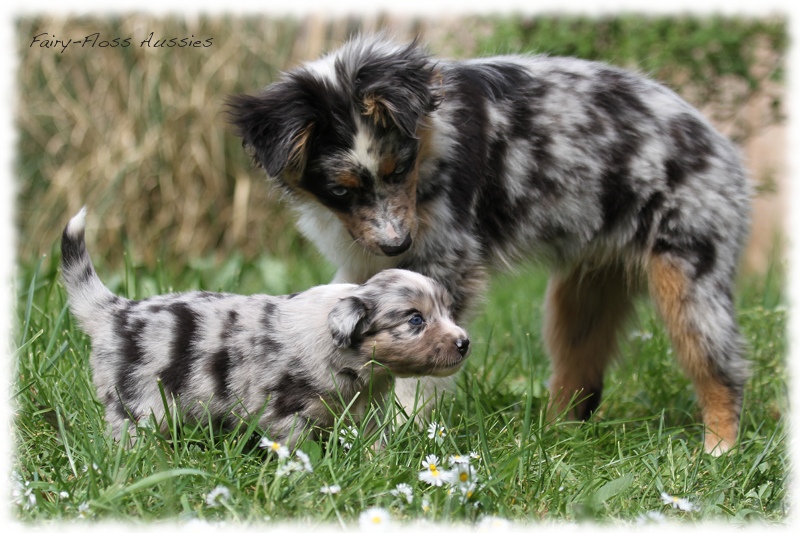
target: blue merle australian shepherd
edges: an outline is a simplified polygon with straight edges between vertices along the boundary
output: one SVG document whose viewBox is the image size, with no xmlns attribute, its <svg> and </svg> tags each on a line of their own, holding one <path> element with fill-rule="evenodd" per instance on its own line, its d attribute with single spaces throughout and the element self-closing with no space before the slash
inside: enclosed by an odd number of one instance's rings
<svg viewBox="0 0 800 533">
<path fill-rule="evenodd" d="M 545 344 L 552 362 L 550 410 L 587 418 L 600 401 L 604 374 L 617 349 L 617 337 L 638 293 L 648 291 L 665 323 L 681 365 L 694 382 L 705 425 L 705 450 L 715 454 L 726 452 L 736 441 L 747 368 L 731 293 L 739 256 L 749 225 L 750 188 L 736 148 L 713 129 L 700 113 L 670 90 L 651 80 L 607 65 L 570 58 L 535 56 L 508 56 L 458 61 L 434 59 L 416 43 L 398 45 L 381 37 L 355 38 L 333 53 L 292 70 L 257 94 L 236 96 L 229 101 L 231 120 L 254 159 L 284 192 L 298 214 L 298 227 L 338 268 L 335 281 L 361 283 L 380 270 L 397 266 L 433 277 L 450 291 L 455 319 L 462 319 L 486 292 L 489 269 L 532 257 L 547 261 L 553 272 L 546 294 Z M 412 379 L 406 381 L 406 394 L 416 386 Z"/>
</svg>

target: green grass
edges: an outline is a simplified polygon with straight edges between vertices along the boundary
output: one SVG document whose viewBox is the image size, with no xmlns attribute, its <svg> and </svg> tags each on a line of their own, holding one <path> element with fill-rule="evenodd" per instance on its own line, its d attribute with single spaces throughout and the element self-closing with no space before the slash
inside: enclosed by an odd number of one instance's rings
<svg viewBox="0 0 800 533">
<path fill-rule="evenodd" d="M 223 103 L 227 95 L 253 91 L 275 79 L 278 72 L 334 46 L 358 29 L 383 28 L 404 41 L 419 33 L 435 54 L 450 57 L 526 51 L 579 56 L 637 68 L 674 87 L 742 142 L 768 124 L 781 123 L 784 112 L 782 75 L 788 39 L 787 20 L 678 17 L 468 17 L 410 20 L 390 15 L 322 21 L 250 16 L 159 17 L 137 12 L 119 17 L 19 17 L 16 22 L 18 100 L 15 104 L 18 254 L 17 317 L 11 393 L 17 411 L 13 422 L 16 516 L 26 522 L 92 519 L 266 521 L 307 520 L 349 524 L 372 505 L 388 508 L 394 520 L 478 521 L 489 515 L 517 521 L 575 521 L 589 518 L 608 523 L 635 521 L 651 510 L 678 521 L 782 522 L 787 516 L 785 313 L 780 272 L 741 280 L 739 305 L 741 324 L 751 346 L 754 373 L 747 390 L 737 452 L 716 459 L 701 453 L 702 431 L 692 388 L 674 363 L 667 340 L 651 309 L 644 303 L 620 362 L 607 377 L 604 403 L 591 422 L 542 424 L 548 366 L 539 334 L 545 273 L 533 270 L 496 278 L 482 314 L 469 326 L 475 349 L 453 399 L 442 400 L 434 419 L 449 428 L 445 442 L 437 444 L 412 423 L 395 430 L 386 448 L 375 455 L 366 439 L 346 452 L 337 441 L 304 444 L 315 471 L 276 477 L 279 463 L 249 438 L 217 435 L 204 428 L 175 428 L 169 437 L 146 432 L 130 450 L 109 441 L 88 371 L 89 343 L 68 314 L 50 248 L 66 221 L 84 203 L 102 224 L 102 231 L 89 235 L 98 269 L 111 290 L 134 298 L 167 291 L 196 289 L 288 293 L 330 280 L 332 272 L 297 235 L 287 208 L 270 191 L 225 123 Z M 60 38 L 100 33 L 104 36 L 214 36 L 215 45 L 203 51 L 149 51 L 136 47 L 61 53 L 27 47 L 31 37 L 45 31 Z M 478 490 L 468 505 L 416 479 L 426 455 L 477 452 Z M 661 491 L 696 502 L 700 510 L 688 514 L 661 504 Z M 405 505 L 389 492 L 401 481 L 414 487 L 414 502 Z M 205 497 L 220 485 L 231 491 L 225 505 L 208 507 Z M 753 175 L 762 195 L 778 194 L 767 187 L 769 176 Z M 340 494 L 322 495 L 319 488 L 340 484 Z M 124 264 L 116 251 L 120 241 L 128 242 Z M 26 263 L 44 253 L 50 256 L 39 265 Z M 166 268 L 154 258 L 186 269 Z"/>
<path fill-rule="evenodd" d="M 349 452 L 337 441 L 338 432 L 349 424 L 343 419 L 326 441 L 303 443 L 314 470 L 280 475 L 277 456 L 257 446 L 258 435 L 219 435 L 204 427 L 175 427 L 166 436 L 146 429 L 133 447 L 124 447 L 106 438 L 102 405 L 95 399 L 88 363 L 90 344 L 69 315 L 53 260 L 19 268 L 17 328 L 12 393 L 17 411 L 13 422 L 16 517 L 26 522 L 108 519 L 156 521 L 221 520 L 237 523 L 294 520 L 350 525 L 370 506 L 388 509 L 393 521 L 405 523 L 421 519 L 461 523 L 477 522 L 492 516 L 523 522 L 598 521 L 604 523 L 635 522 L 652 510 L 676 521 L 781 522 L 787 518 L 787 468 L 786 439 L 788 410 L 785 352 L 786 311 L 781 305 L 781 274 L 741 281 L 739 315 L 755 370 L 747 387 L 740 438 L 735 451 L 717 459 L 702 452 L 702 430 L 691 385 L 675 365 L 667 339 L 651 308 L 643 302 L 620 361 L 607 376 L 604 404 L 588 423 L 543 423 L 548 365 L 540 340 L 541 298 L 547 275 L 535 269 L 496 278 L 482 314 L 469 327 L 475 347 L 454 396 L 439 400 L 432 419 L 448 428 L 442 443 L 429 439 L 426 430 L 408 421 L 391 433 L 387 447 L 375 453 L 366 435 L 356 440 Z M 118 275 L 100 270 L 105 281 L 118 293 L 138 297 L 168 290 L 220 289 L 246 293 L 265 287 L 274 292 L 296 291 L 327 280 L 332 272 L 313 256 L 299 250 L 289 262 L 266 257 L 251 262 L 235 257 L 221 265 L 196 260 L 183 272 L 171 273 L 160 265 L 147 269 L 130 263 Z M 428 453 L 444 457 L 474 452 L 481 456 L 473 461 L 478 486 L 468 503 L 462 501 L 461 492 L 426 485 L 416 478 Z M 698 509 L 688 513 L 661 503 L 661 492 L 690 500 Z M 231 496 L 218 506 L 207 505 L 206 496 L 221 485 Z M 390 492 L 399 482 L 411 485 L 415 495 L 411 504 Z M 320 494 L 321 486 L 340 485 L 339 494 Z"/>
</svg>

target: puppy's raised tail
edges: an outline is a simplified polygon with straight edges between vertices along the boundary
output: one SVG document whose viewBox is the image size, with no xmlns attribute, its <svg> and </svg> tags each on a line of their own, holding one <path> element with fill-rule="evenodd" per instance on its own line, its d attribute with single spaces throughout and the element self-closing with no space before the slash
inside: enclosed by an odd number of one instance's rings
<svg viewBox="0 0 800 533">
<path fill-rule="evenodd" d="M 62 277 L 67 293 L 70 309 L 86 331 L 92 329 L 91 325 L 95 320 L 102 319 L 102 311 L 112 301 L 117 299 L 108 289 L 97 276 L 85 245 L 85 220 L 86 210 L 84 206 L 68 223 L 63 231 L 61 243 L 61 255 Z"/>
</svg>

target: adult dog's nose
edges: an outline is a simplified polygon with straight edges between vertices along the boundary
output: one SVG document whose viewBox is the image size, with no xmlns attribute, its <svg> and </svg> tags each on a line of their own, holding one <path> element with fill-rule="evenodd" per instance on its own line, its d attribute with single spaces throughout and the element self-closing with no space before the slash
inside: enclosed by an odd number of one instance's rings
<svg viewBox="0 0 800 533">
<path fill-rule="evenodd" d="M 463 356 L 465 356 L 469 349 L 470 342 L 468 338 L 464 338 L 462 339 L 456 339 L 455 343 L 459 353 Z"/>
<path fill-rule="evenodd" d="M 401 254 L 409 249 L 412 243 L 411 233 L 408 233 L 403 241 L 398 245 L 385 245 L 381 244 L 380 248 L 386 256 L 395 256 Z"/>
</svg>

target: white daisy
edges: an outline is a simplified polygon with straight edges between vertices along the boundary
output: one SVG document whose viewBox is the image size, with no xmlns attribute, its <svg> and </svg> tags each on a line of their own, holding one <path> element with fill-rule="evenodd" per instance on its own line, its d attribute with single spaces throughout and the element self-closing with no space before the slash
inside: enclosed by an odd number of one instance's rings
<svg viewBox="0 0 800 533">
<path fill-rule="evenodd" d="M 411 486 L 405 483 L 400 483 L 393 489 L 389 493 L 397 497 L 405 498 L 408 504 L 411 504 L 413 500 L 413 490 Z"/>
<path fill-rule="evenodd" d="M 428 454 L 422 462 L 423 468 L 428 469 L 434 470 L 440 467 L 438 455 L 437 457 L 435 454 Z"/>
<path fill-rule="evenodd" d="M 207 506 L 211 507 L 215 507 L 223 503 L 227 502 L 230 498 L 230 493 L 229 489 L 221 485 L 216 487 L 210 492 L 206 495 L 206 502 Z"/>
<path fill-rule="evenodd" d="M 27 510 L 31 509 L 35 507 L 37 503 L 37 499 L 35 494 L 33 493 L 33 489 L 29 487 L 25 490 L 25 495 L 27 498 L 24 508 Z"/>
<path fill-rule="evenodd" d="M 439 424 L 435 422 L 430 422 L 428 429 L 428 435 L 429 439 L 433 439 L 438 444 L 442 444 L 447 434 L 447 431 L 444 425 Z"/>
<path fill-rule="evenodd" d="M 277 468 L 275 475 L 278 477 L 282 477 L 287 476 L 295 472 L 301 472 L 305 469 L 302 463 L 298 461 L 294 460 L 288 460 L 280 463 Z"/>
<path fill-rule="evenodd" d="M 661 498 L 662 502 L 666 505 L 670 505 L 674 508 L 680 509 L 681 511 L 690 512 L 697 510 L 696 506 L 691 502 L 685 499 L 676 497 L 669 494 L 665 492 L 661 492 Z"/>
<path fill-rule="evenodd" d="M 456 455 L 452 455 L 449 457 L 449 461 L 451 466 L 457 464 L 467 464 L 467 466 L 470 462 L 470 457 L 468 456 L 464 456 L 457 454 Z"/>
<path fill-rule="evenodd" d="M 661 523 L 665 522 L 665 516 L 661 513 L 657 511 L 648 511 L 647 513 L 639 516 L 636 521 L 637 525 L 642 525 L 650 523 Z"/>
<path fill-rule="evenodd" d="M 481 457 L 479 453 L 474 451 L 471 451 L 469 455 L 471 459 L 476 460 L 480 460 Z"/>
<path fill-rule="evenodd" d="M 478 531 L 489 531 L 508 530 L 511 526 L 511 522 L 508 520 L 500 517 L 492 516 L 485 516 L 478 524 Z"/>
<path fill-rule="evenodd" d="M 341 487 L 339 485 L 335 484 L 334 485 L 326 486 L 328 485 L 320 487 L 320 492 L 324 494 L 337 494 L 341 491 Z"/>
<path fill-rule="evenodd" d="M 454 485 L 463 486 L 473 484 L 476 476 L 476 472 L 474 467 L 468 464 L 456 463 L 453 470 L 450 471 L 448 482 Z"/>
<path fill-rule="evenodd" d="M 23 482 L 22 477 L 16 472 L 13 473 L 12 488 L 12 497 L 16 505 L 22 505 L 25 510 L 28 510 L 36 506 L 37 500 L 29 481 Z"/>
<path fill-rule="evenodd" d="M 423 498 L 421 503 L 421 507 L 422 511 L 426 513 L 430 511 L 431 507 L 430 504 L 430 500 L 427 498 Z"/>
<path fill-rule="evenodd" d="M 433 486 L 443 486 L 446 481 L 448 473 L 446 470 L 436 469 L 438 470 L 424 470 L 418 473 L 418 479 Z"/>
<path fill-rule="evenodd" d="M 358 436 L 358 429 L 351 426 L 346 427 L 348 428 L 341 428 L 339 433 L 340 433 L 339 441 L 343 448 L 347 451 L 351 449 L 356 440 Z"/>
<path fill-rule="evenodd" d="M 266 448 L 271 451 L 275 453 L 279 458 L 283 459 L 289 457 L 289 449 L 285 446 L 277 442 L 271 440 L 263 436 L 260 443 L 260 447 Z"/>
<path fill-rule="evenodd" d="M 362 529 L 384 529 L 388 527 L 391 522 L 389 513 L 384 508 L 371 508 L 362 512 L 359 518 L 359 524 Z"/>
<path fill-rule="evenodd" d="M 79 514 L 79 518 L 85 518 L 89 516 L 90 510 L 90 506 L 89 502 L 83 502 L 83 503 L 79 505 L 78 510 Z"/>
<path fill-rule="evenodd" d="M 309 456 L 304 452 L 300 450 L 295 451 L 295 456 L 299 458 L 304 470 L 308 472 L 313 472 L 313 468 L 310 461 Z"/>
<path fill-rule="evenodd" d="M 635 331 L 630 334 L 630 337 L 634 339 L 639 339 L 643 341 L 647 341 L 653 338 L 653 334 L 652 332 L 641 330 L 643 331 Z"/>
<path fill-rule="evenodd" d="M 464 484 L 459 487 L 462 493 L 461 500 L 462 503 L 466 503 L 471 500 L 477 491 L 477 483 L 467 483 L 469 484 Z"/>
<path fill-rule="evenodd" d="M 418 478 L 419 480 L 434 486 L 442 486 L 449 478 L 449 471 L 440 468 L 438 456 L 430 454 L 423 461 L 424 470 L 418 473 Z"/>
</svg>

